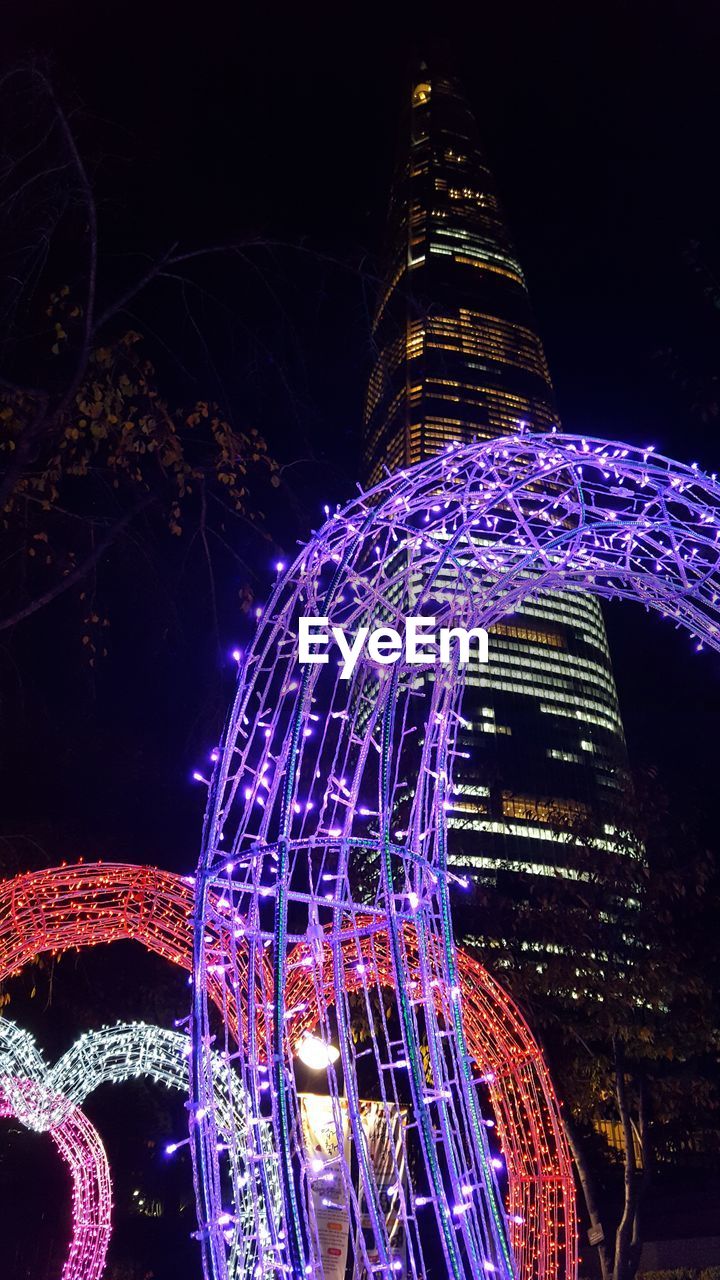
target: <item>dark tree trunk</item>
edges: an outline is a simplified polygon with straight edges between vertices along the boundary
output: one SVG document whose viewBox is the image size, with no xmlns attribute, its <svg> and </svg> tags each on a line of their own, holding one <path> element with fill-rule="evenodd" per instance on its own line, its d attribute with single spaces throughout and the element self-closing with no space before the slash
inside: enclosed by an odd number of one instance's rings
<svg viewBox="0 0 720 1280">
<path fill-rule="evenodd" d="M 604 1233 L 604 1227 L 600 1210 L 593 1172 L 571 1120 L 567 1114 L 564 1117 L 564 1127 L 577 1172 L 591 1227 Z M 603 1280 L 613 1280 L 612 1258 L 607 1244 L 604 1238 L 597 1247 Z"/>
</svg>

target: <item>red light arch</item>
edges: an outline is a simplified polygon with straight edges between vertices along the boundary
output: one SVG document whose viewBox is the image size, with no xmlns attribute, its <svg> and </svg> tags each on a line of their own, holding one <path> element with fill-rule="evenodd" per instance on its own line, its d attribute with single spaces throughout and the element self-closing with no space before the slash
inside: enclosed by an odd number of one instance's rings
<svg viewBox="0 0 720 1280">
<path fill-rule="evenodd" d="M 559 1280 L 576 1275 L 577 1236 L 572 1166 L 557 1099 L 538 1046 L 513 1001 L 479 963 L 461 950 L 458 955 L 468 1047 L 485 1074 L 507 1165 L 514 1246 L 520 1280 Z M 192 919 L 194 895 L 193 879 L 150 867 L 100 862 L 27 873 L 0 884 L 0 982 L 18 973 L 38 955 L 131 939 L 189 972 L 192 967 Z M 390 985 L 392 972 L 386 934 L 378 933 L 360 943 L 348 936 L 346 971 L 351 974 L 357 961 L 373 965 L 380 980 Z M 287 993 L 288 1008 L 307 1002 L 310 1010 L 295 1021 L 298 1034 L 313 1021 L 312 980 L 303 966 L 292 966 Z M 210 996 L 234 1027 L 238 1021 L 221 971 L 209 975 Z M 224 937 L 209 924 L 205 935 L 209 950 L 222 954 Z M 412 938 L 407 937 L 409 956 L 417 958 Z"/>
</svg>

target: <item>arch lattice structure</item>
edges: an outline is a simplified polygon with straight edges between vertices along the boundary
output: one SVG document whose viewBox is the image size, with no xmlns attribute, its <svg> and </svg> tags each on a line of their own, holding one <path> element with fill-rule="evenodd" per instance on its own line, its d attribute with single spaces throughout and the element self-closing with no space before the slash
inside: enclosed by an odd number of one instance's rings
<svg viewBox="0 0 720 1280">
<path fill-rule="evenodd" d="M 575 1228 L 571 1162 L 563 1134 L 558 1104 L 536 1044 L 512 1002 L 482 967 L 460 952 L 459 964 L 469 1044 L 485 1074 L 507 1164 L 511 1215 L 526 1220 L 511 1223 L 523 1280 L 542 1274 L 550 1280 L 560 1280 L 564 1265 L 572 1271 Z M 194 898 L 193 879 L 145 867 L 100 862 L 25 874 L 0 884 L 0 982 L 19 972 L 38 955 L 131 939 L 189 971 L 192 963 L 191 921 Z M 210 986 L 214 1001 L 230 1023 L 233 1041 L 237 1034 L 236 1006 L 225 966 L 242 940 L 241 924 L 228 936 L 228 912 L 219 895 L 220 927 L 205 930 Z M 312 1002 L 308 1000 L 306 942 L 289 961 L 287 1008 L 296 1010 L 287 1023 L 294 1040 L 313 1022 Z M 361 941 L 363 960 L 376 966 L 379 989 L 392 985 L 386 935 L 376 930 L 371 939 Z M 263 1014 L 255 1040 L 260 1065 L 266 1061 Z M 272 976 L 262 965 L 267 996 L 272 995 Z M 348 940 L 346 958 L 352 974 L 353 940 Z M 322 955 L 326 964 L 330 950 L 322 943 Z M 244 993 L 239 1007 L 247 1007 Z"/>
<path fill-rule="evenodd" d="M 72 1184 L 72 1230 L 69 1248 L 62 1272 L 62 1280 L 100 1280 L 103 1273 L 111 1231 L 112 1185 L 105 1148 L 95 1128 L 77 1105 L 67 1103 L 34 1079 L 5 1077 L 0 1083 L 0 1117 L 17 1117 L 23 1124 L 28 1113 L 57 1111 L 55 1122 L 48 1129 L 51 1139 L 69 1170 Z"/>
<path fill-rule="evenodd" d="M 390 1277 L 395 1266 L 386 1211 L 360 1115 L 359 1092 L 370 1064 L 385 1109 L 387 1145 L 392 1149 L 392 1107 L 408 1106 L 410 1118 L 391 1163 L 396 1205 L 405 1232 L 409 1274 L 423 1277 L 440 1253 L 453 1280 L 497 1271 L 508 1277 L 517 1267 L 488 1146 L 476 1065 L 466 1037 L 458 953 L 452 935 L 446 811 L 453 803 L 453 768 L 462 747 L 463 669 L 457 643 L 446 666 L 431 656 L 414 664 L 395 647 L 342 665 L 336 652 L 300 666 L 297 649 L 301 617 L 315 617 L 351 636 L 383 624 L 403 634 L 408 616 L 433 617 L 436 629 L 489 627 L 540 590 L 585 591 L 635 600 L 670 617 L 718 649 L 720 487 L 696 470 L 627 446 L 567 436 L 526 434 L 459 448 L 392 477 L 329 518 L 280 580 L 242 666 L 222 750 L 211 782 L 197 895 L 194 1006 L 194 1090 L 205 1119 L 197 1126 L 195 1147 L 208 1272 L 216 1280 L 227 1276 L 221 1185 L 227 1162 L 213 1110 L 213 1085 L 206 1052 L 211 1033 L 204 977 L 209 971 L 204 938 L 227 924 L 234 942 L 223 962 L 225 983 L 236 1002 L 245 999 L 250 1038 L 237 1063 L 255 1113 L 272 1122 L 280 1167 L 284 1212 L 269 1245 L 270 1265 L 295 1279 L 323 1274 L 322 1248 L 312 1207 L 313 1170 L 303 1155 L 289 992 L 296 944 L 308 943 L 312 990 L 308 1014 L 340 1047 L 340 1064 L 326 1069 L 338 1141 L 342 1148 L 344 1088 L 358 1175 L 341 1159 L 337 1186 L 350 1213 L 356 1263 L 363 1271 Z M 389 972 L 361 964 L 359 994 L 371 1035 L 365 1062 L 352 1038 L 351 985 L 343 958 L 384 933 L 389 941 Z M 254 1027 L 272 1047 L 271 1089 L 258 1067 Z M 389 978 L 395 995 L 390 1017 L 384 1010 L 381 987 Z M 402 1173 L 414 1160 L 419 1171 L 408 1192 Z M 269 987 L 263 965 L 270 954 L 274 981 Z M 224 1052 L 234 1048 L 228 1028 Z"/>
<path fill-rule="evenodd" d="M 131 1079 L 148 1078 L 169 1088 L 188 1093 L 189 1083 L 188 1057 L 192 1045 L 186 1035 L 144 1023 L 120 1023 L 84 1033 L 52 1068 L 46 1063 L 32 1036 L 8 1019 L 0 1018 L 0 1091 L 22 1124 L 39 1132 L 59 1133 L 58 1144 L 66 1132 L 84 1134 L 79 1108 L 88 1096 L 104 1083 L 122 1083 Z M 233 1207 L 233 1218 L 240 1222 L 251 1213 L 250 1186 L 257 1174 L 247 1157 L 248 1117 L 244 1097 L 232 1069 L 218 1054 L 214 1061 L 222 1123 L 237 1135 L 239 1157 L 242 1162 L 240 1199 Z M 233 1271 L 241 1276 L 255 1274 L 256 1261 L 251 1232 L 236 1232 L 239 1252 L 233 1260 Z M 82 1212 L 75 1214 L 76 1234 L 78 1221 L 88 1231 L 94 1217 L 100 1239 L 107 1241 L 110 1232 L 104 1217 L 101 1196 L 89 1209 L 84 1198 Z M 87 1262 L 86 1280 L 102 1275 L 104 1255 L 98 1247 L 90 1257 L 88 1249 L 80 1251 Z M 268 1126 L 262 1127 L 259 1140 L 261 1150 L 269 1157 L 271 1148 Z M 277 1212 L 280 1192 L 275 1178 L 271 1180 L 271 1211 Z M 93 1187 L 97 1182 L 91 1160 L 87 1160 Z"/>
<path fill-rule="evenodd" d="M 460 950 L 458 957 L 459 984 L 462 992 L 464 1029 L 469 1049 L 484 1079 L 508 1173 L 507 1215 L 518 1273 L 522 1278 L 557 1277 L 574 1266 L 576 1230 L 572 1167 L 556 1098 L 542 1056 L 515 1004 L 478 961 Z M 393 964 L 388 932 L 372 930 L 342 939 L 342 962 L 346 992 L 351 996 L 362 994 L 370 983 L 386 998 L 393 986 Z M 291 1024 L 296 1047 L 305 1033 L 315 1031 L 317 1004 L 314 984 L 319 974 L 324 990 L 332 990 L 333 964 L 331 944 L 324 941 L 322 959 L 310 964 L 312 946 L 300 943 L 291 955 L 287 995 L 288 1008 L 299 1010 Z M 420 989 L 422 972 L 417 932 L 406 924 L 403 940 L 409 963 L 408 980 L 411 988 Z M 435 1006 L 441 1012 L 441 992 L 439 986 L 434 989 Z"/>
</svg>

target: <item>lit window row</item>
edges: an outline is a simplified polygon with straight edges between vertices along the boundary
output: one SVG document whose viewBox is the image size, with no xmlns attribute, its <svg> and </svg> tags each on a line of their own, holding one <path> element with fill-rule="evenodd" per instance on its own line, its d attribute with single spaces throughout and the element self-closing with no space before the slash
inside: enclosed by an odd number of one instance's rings
<svg viewBox="0 0 720 1280">
<path fill-rule="evenodd" d="M 548 631 L 542 631 L 528 627 L 517 626 L 513 624 L 497 623 L 490 630 L 490 636 L 502 636 L 524 640 L 539 645 L 555 648 L 567 648 L 566 641 L 561 634 Z"/>
<path fill-rule="evenodd" d="M 531 415 L 534 407 L 538 402 L 516 392 L 510 391 L 504 387 L 473 384 L 469 384 L 453 380 L 436 377 L 428 378 L 428 394 L 441 394 L 433 392 L 435 387 L 446 387 L 461 393 L 461 400 L 468 402 L 482 404 L 484 399 L 488 397 L 504 403 L 508 408 L 512 407 L 517 414 L 521 417 L 524 412 L 526 416 Z M 543 405 L 546 411 L 548 406 Z"/>
<path fill-rule="evenodd" d="M 458 316 L 446 315 L 431 315 L 425 320 L 429 345 L 449 351 L 456 350 L 468 356 L 484 355 L 501 363 L 508 363 L 538 374 L 549 384 L 550 378 L 542 346 L 538 337 L 527 327 L 504 320 L 498 316 L 461 308 Z M 418 328 L 422 329 L 422 322 L 415 322 Z"/>
<path fill-rule="evenodd" d="M 537 876 L 554 877 L 574 881 L 580 881 L 590 879 L 586 873 L 579 873 L 575 869 L 546 863 L 528 862 L 518 859 L 511 859 L 500 857 L 495 858 L 481 855 L 456 855 L 450 854 L 448 858 L 449 864 L 463 867 L 499 871 L 507 871 Z"/>
<path fill-rule="evenodd" d="M 539 643 L 546 647 L 553 647 L 552 666 L 546 666 L 545 670 L 556 670 L 559 664 L 565 664 L 571 668 L 569 674 L 584 681 L 586 672 L 596 672 L 612 701 L 616 702 L 616 691 L 609 664 L 588 657 L 556 652 L 551 642 L 535 641 L 533 633 L 537 632 L 540 637 L 550 634 L 534 626 L 520 627 L 510 623 L 497 623 L 490 629 L 491 649 L 499 653 L 530 655 L 533 661 L 541 661 L 528 644 Z M 437 598 L 452 603 L 456 598 L 458 589 L 455 563 L 472 573 L 474 568 L 474 560 L 461 553 L 454 564 L 445 566 L 439 571 Z M 570 607 L 566 609 L 558 594 L 557 607 L 552 610 L 553 620 L 560 625 L 566 624 L 565 614 L 574 620 L 578 616 L 582 616 L 577 609 Z M 529 622 L 536 622 L 535 613 L 541 611 L 534 602 L 527 611 L 524 607 L 515 608 L 512 618 L 527 617 Z M 416 594 L 422 589 L 422 578 L 412 576 L 410 585 Z M 512 637 L 518 631 L 527 632 L 527 645 L 516 642 Z M 582 637 L 594 648 L 600 647 L 589 634 Z M 581 597 L 574 596 L 572 601 L 584 603 Z M 565 639 L 561 636 L 559 648 L 565 645 Z M 509 657 L 507 661 L 516 662 L 514 658 Z M 447 541 L 439 536 L 438 541 Z M 545 610 L 549 617 L 551 611 Z"/>
<path fill-rule="evenodd" d="M 550 673 L 556 676 L 553 682 L 557 687 L 572 690 L 573 680 L 583 684 L 591 683 L 608 696 L 612 705 L 616 704 L 616 692 L 614 680 L 605 667 L 588 658 L 577 658 L 570 654 L 559 652 L 553 653 L 552 661 L 540 659 L 532 650 L 520 644 L 509 641 L 499 641 L 493 646 L 491 632 L 490 641 L 490 663 L 494 668 L 493 651 L 501 655 L 508 666 L 519 666 L 536 671 Z"/>
<path fill-rule="evenodd" d="M 621 719 L 615 712 L 596 700 L 578 695 L 567 696 L 548 688 L 534 689 L 533 685 L 517 680 L 500 679 L 494 676 L 490 678 L 475 675 L 471 673 L 466 678 L 466 684 L 486 689 L 490 688 L 503 692 L 515 693 L 527 697 L 535 696 L 544 700 L 539 707 L 541 712 L 586 720 L 612 732 L 622 735 Z"/>
<path fill-rule="evenodd" d="M 490 675 L 501 674 L 514 678 L 519 675 L 513 668 L 518 667 L 527 672 L 526 679 L 542 686 L 566 691 L 570 702 L 574 696 L 576 685 L 594 684 L 602 695 L 607 695 L 607 705 L 614 708 L 617 704 L 615 687 L 611 677 L 604 668 L 588 659 L 575 659 L 570 655 L 554 652 L 551 659 L 541 659 L 534 650 L 515 642 L 499 640 L 493 642 L 492 633 L 490 639 L 490 660 L 488 666 L 483 665 L 482 670 L 487 670 Z M 567 671 L 557 665 L 565 658 L 572 665 L 572 669 Z M 481 669 L 471 656 L 470 669 Z"/>
<path fill-rule="evenodd" d="M 461 265 L 468 265 L 504 276 L 525 287 L 525 282 L 522 274 L 492 260 L 492 255 L 469 249 L 460 252 L 435 244 L 430 244 L 428 251 L 433 254 L 449 256 L 457 263 Z"/>
<path fill-rule="evenodd" d="M 571 595 L 569 604 L 567 594 L 555 591 L 530 599 L 516 610 L 516 613 L 581 628 L 583 641 L 601 649 L 609 657 L 609 653 L 602 624 L 602 616 L 597 602 L 592 596 Z"/>
<path fill-rule="evenodd" d="M 559 842 L 567 847 L 567 834 L 559 832 L 551 826 L 539 825 L 522 825 L 517 822 L 483 818 L 466 820 L 453 819 L 451 815 L 448 819 L 448 826 L 457 829 L 479 831 L 493 835 L 510 836 L 527 839 Z M 609 840 L 599 837 L 594 837 L 586 843 L 594 849 L 613 852 L 617 852 L 617 846 Z M 471 856 L 450 855 L 449 862 L 471 864 Z M 530 869 L 534 864 L 520 863 L 515 869 Z M 576 872 L 567 869 L 567 878 L 580 878 Z M 499 865 L 493 858 L 492 863 L 488 860 L 484 865 Z M 558 867 L 557 874 L 562 874 L 562 870 Z"/>
<path fill-rule="evenodd" d="M 457 187 L 448 188 L 448 196 L 450 200 L 461 202 L 466 202 L 497 210 L 498 204 L 496 197 L 491 193 L 468 187 L 457 188 Z"/>
<path fill-rule="evenodd" d="M 549 714 L 554 716 L 571 718 L 575 720 L 580 719 L 599 728 L 613 733 L 618 737 L 623 738 L 622 725 L 617 720 L 603 716 L 587 707 L 584 700 L 578 698 L 583 707 L 582 713 L 578 710 L 568 709 L 557 706 L 553 706 L 541 703 L 539 709 L 541 713 Z M 549 696 L 543 691 L 543 697 Z"/>
<path fill-rule="evenodd" d="M 580 817 L 587 816 L 588 812 L 587 806 L 578 801 L 570 799 L 545 798 L 523 795 L 516 795 L 508 791 L 502 791 L 502 811 L 504 816 L 518 818 L 543 823 L 562 821 L 569 824 Z"/>
</svg>

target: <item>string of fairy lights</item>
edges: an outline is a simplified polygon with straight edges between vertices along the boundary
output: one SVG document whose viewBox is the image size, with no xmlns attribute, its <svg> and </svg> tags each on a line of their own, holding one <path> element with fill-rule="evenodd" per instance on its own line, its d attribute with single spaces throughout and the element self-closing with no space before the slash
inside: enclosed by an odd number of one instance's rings
<svg viewBox="0 0 720 1280">
<path fill-rule="evenodd" d="M 206 981 L 221 972 L 228 1002 L 242 1009 L 254 1041 L 236 1047 L 227 1019 L 220 1051 L 236 1063 L 254 1114 L 271 1124 L 282 1193 L 282 1216 L 266 1250 L 268 1265 L 294 1280 L 323 1274 L 323 1248 L 313 1210 L 313 1175 L 304 1157 L 293 1032 L 298 1016 L 312 1023 L 340 1056 L 327 1055 L 326 1084 L 340 1150 L 347 1116 L 354 1166 L 340 1158 L 337 1177 L 350 1219 L 355 1265 L 360 1272 L 394 1273 L 389 1227 L 361 1118 L 360 1090 L 368 1079 L 383 1103 L 393 1186 L 411 1164 L 417 1172 L 413 1195 L 398 1197 L 409 1277 L 423 1277 L 439 1253 L 452 1280 L 489 1273 L 510 1278 L 520 1266 L 539 1276 L 576 1261 L 574 1237 L 558 1232 L 552 1216 L 566 1214 L 556 1188 L 544 1195 L 542 1228 L 524 1213 L 507 1214 L 484 1110 L 483 1071 L 469 1044 L 460 959 L 452 931 L 446 812 L 453 802 L 464 677 L 457 646 L 449 664 L 409 663 L 401 652 L 361 657 L 350 670 L 330 652 L 327 662 L 302 665 L 297 660 L 301 618 L 316 618 L 349 637 L 382 626 L 401 636 L 408 617 L 433 618 L 434 628 L 489 628 L 527 599 L 547 589 L 633 599 L 688 628 L 698 644 L 719 648 L 720 488 L 714 478 L 641 449 L 600 440 L 523 431 L 519 435 L 458 447 L 390 477 L 332 514 L 279 578 L 247 653 L 238 655 L 239 680 L 222 748 L 215 755 L 196 896 L 196 978 L 193 990 L 193 1096 L 204 1118 L 193 1128 L 205 1265 L 212 1280 L 225 1280 L 227 1251 L 222 1187 L 229 1185 L 231 1137 L 214 1127 L 214 1086 L 204 1061 L 212 1032 Z M 502 1138 L 522 1165 L 524 1141 L 537 1151 L 548 1130 L 527 1137 L 528 1112 L 507 1127 Z M 297 1003 L 293 979 L 296 948 L 308 943 L 304 997 Z M 220 935 L 225 927 L 235 946 L 211 955 L 200 945 L 208 930 Z M 392 1115 L 401 1104 L 410 1116 L 393 1155 Z M 271 1045 L 271 1074 L 258 1070 L 258 1044 Z M 366 963 L 365 953 L 385 938 L 384 965 Z M 365 1026 L 360 1042 L 351 1035 L 359 1003 Z M 532 1093 L 518 1063 L 519 1092 Z"/>
<path fill-rule="evenodd" d="M 105 1148 L 97 1131 L 79 1107 L 55 1095 L 40 1082 L 19 1077 L 5 1077 L 0 1085 L 0 1117 L 15 1117 L 25 1124 L 25 1115 L 57 1112 L 57 1122 L 48 1128 L 48 1134 L 69 1170 L 72 1186 L 72 1234 L 62 1272 L 62 1280 L 99 1280 L 103 1273 L 111 1232 L 112 1184 Z"/>
<path fill-rule="evenodd" d="M 31 1130 L 50 1133 L 70 1164 L 75 1190 L 73 1208 L 73 1241 L 62 1280 L 98 1280 L 102 1276 L 109 1235 L 111 1188 L 106 1158 L 100 1139 L 84 1123 L 80 1109 L 86 1098 L 103 1084 L 117 1084 L 142 1077 L 187 1094 L 189 1083 L 188 1059 L 192 1048 L 188 1035 L 143 1023 L 119 1024 L 84 1033 L 53 1067 L 47 1065 L 32 1036 L 5 1018 L 0 1018 L 0 1094 L 9 1113 Z M 263 1273 L 257 1271 L 252 1233 L 247 1230 L 249 1188 L 257 1173 L 247 1156 L 248 1115 L 239 1083 L 220 1055 L 214 1059 L 220 1125 L 234 1132 L 242 1165 L 238 1170 L 239 1199 L 233 1206 L 233 1239 L 236 1243 L 231 1273 L 239 1277 Z M 279 1201 L 277 1178 L 270 1177 L 270 1211 L 277 1213 Z M 271 1154 L 269 1129 L 262 1125 L 259 1140 L 262 1151 Z M 94 1222 L 93 1244 L 75 1244 Z M 167 1145 L 167 1155 L 172 1155 L 187 1140 Z M 91 1176 L 82 1181 L 82 1169 L 87 1166 Z M 245 1135 L 246 1145 L 243 1151 L 241 1135 Z"/>
<path fill-rule="evenodd" d="M 459 961 L 468 1039 L 473 1054 L 483 1065 L 507 1170 L 510 1223 L 520 1276 L 525 1280 L 540 1276 L 552 1280 L 573 1276 L 575 1227 L 572 1171 L 557 1101 L 537 1046 L 513 1003 L 480 965 L 460 951 Z M 0 885 L 0 982 L 19 972 L 37 956 L 131 938 L 183 968 L 190 969 L 192 938 L 189 924 L 193 901 L 192 879 L 153 869 L 110 862 L 57 868 L 21 875 Z M 308 948 L 327 965 L 331 950 L 320 933 L 298 946 L 289 962 L 288 1004 L 297 1011 L 289 1021 L 295 1052 L 313 1025 L 313 969 L 308 962 Z M 391 982 L 391 972 L 381 932 L 363 942 L 362 958 L 355 959 L 351 943 L 343 959 L 347 972 L 359 982 L 363 964 L 376 964 L 384 987 Z M 238 1024 L 215 975 L 211 975 L 213 1002 L 231 1018 L 234 1036 Z M 206 942 L 212 963 L 217 963 L 220 936 L 208 928 Z M 75 1271 L 62 1280 L 77 1280 Z M 90 1220 L 82 1209 L 81 1220 Z"/>
<path fill-rule="evenodd" d="M 534 1039 L 507 995 L 453 941 L 449 891 L 461 882 L 448 867 L 445 814 L 452 804 L 464 672 L 456 653 L 446 668 L 360 658 L 347 678 L 335 661 L 300 667 L 297 651 L 299 617 L 321 617 L 350 633 L 364 625 L 402 628 L 406 616 L 433 617 L 437 627 L 489 627 L 532 594 L 551 589 L 635 599 L 690 630 L 697 647 L 719 648 L 720 487 L 715 478 L 630 446 L 572 436 L 523 434 L 455 449 L 389 479 L 329 518 L 279 580 L 248 653 L 238 655 L 238 686 L 223 747 L 213 753 L 205 840 L 197 878 L 114 864 L 67 867 L 21 876 L 0 886 L 0 982 L 42 954 L 131 938 L 192 973 L 191 1035 L 131 1023 L 88 1033 L 51 1069 L 24 1031 L 0 1023 L 0 1110 L 50 1134 L 73 1175 L 74 1229 L 63 1280 L 99 1280 L 110 1230 L 111 1184 L 101 1140 L 80 1109 L 89 1087 L 132 1070 L 192 1084 L 188 1111 L 204 1269 L 208 1279 L 324 1276 L 324 1247 L 315 1210 L 318 1169 L 303 1144 L 298 1067 L 312 1035 L 313 1061 L 327 1093 L 338 1152 L 322 1202 L 347 1214 L 353 1265 L 359 1273 L 422 1278 L 441 1256 L 452 1280 L 493 1273 L 500 1280 L 573 1280 L 578 1262 L 572 1172 L 559 1106 Z M 379 1127 L 370 1143 L 361 1112 L 368 1091 L 377 1101 Z M 379 1146 L 386 1152 L 382 1183 L 374 1159 Z M 405 1260 L 394 1247 L 399 1223 Z"/>
</svg>

